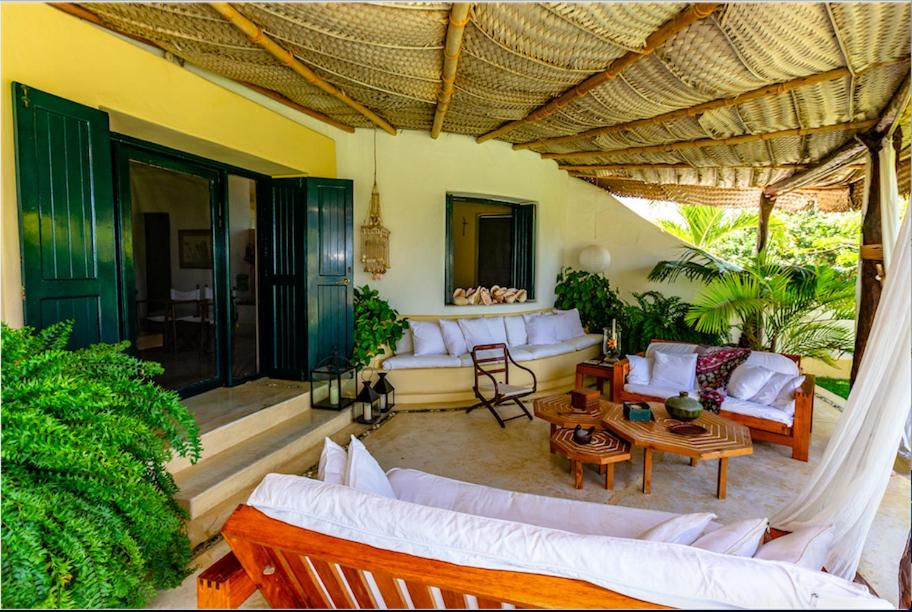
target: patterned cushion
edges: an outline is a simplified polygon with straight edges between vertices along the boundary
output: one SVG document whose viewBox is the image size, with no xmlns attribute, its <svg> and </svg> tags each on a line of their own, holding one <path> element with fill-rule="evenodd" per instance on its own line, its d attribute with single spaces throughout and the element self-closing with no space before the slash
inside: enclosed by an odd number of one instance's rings
<svg viewBox="0 0 912 612">
<path fill-rule="evenodd" d="M 697 360 L 696 371 L 697 385 L 700 390 L 700 400 L 706 410 L 717 413 L 726 396 L 725 388 L 733 371 L 747 359 L 751 353 L 750 349 L 727 347 L 706 347 L 702 346 L 697 349 Z"/>
</svg>

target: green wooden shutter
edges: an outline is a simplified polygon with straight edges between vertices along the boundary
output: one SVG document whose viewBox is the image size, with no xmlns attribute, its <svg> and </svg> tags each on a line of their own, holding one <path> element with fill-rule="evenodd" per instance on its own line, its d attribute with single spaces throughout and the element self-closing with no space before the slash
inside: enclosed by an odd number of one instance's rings
<svg viewBox="0 0 912 612">
<path fill-rule="evenodd" d="M 534 299 L 535 293 L 535 204 L 524 204 L 513 207 L 513 278 L 515 287 L 526 289 L 529 299 Z"/>
<path fill-rule="evenodd" d="M 13 83 L 15 140 L 25 315 L 26 324 L 41 328 L 62 320 L 72 319 L 76 322 L 70 345 L 74 348 L 101 341 L 114 342 L 120 338 L 117 294 L 115 222 L 108 114 L 17 83 Z"/>
<path fill-rule="evenodd" d="M 351 359 L 353 347 L 353 298 L 352 277 L 353 255 L 353 185 L 351 180 L 309 178 L 305 180 L 307 185 L 308 269 L 308 297 L 307 301 L 309 337 L 308 354 L 311 369 L 323 359 L 335 353 Z"/>
</svg>

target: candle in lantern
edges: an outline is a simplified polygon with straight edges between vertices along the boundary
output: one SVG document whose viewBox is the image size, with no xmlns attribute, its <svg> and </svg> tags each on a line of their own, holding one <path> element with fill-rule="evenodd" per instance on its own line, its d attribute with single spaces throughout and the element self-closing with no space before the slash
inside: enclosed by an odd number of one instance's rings
<svg viewBox="0 0 912 612">
<path fill-rule="evenodd" d="M 616 338 L 616 320 L 614 319 L 612 319 L 612 338 Z"/>
<path fill-rule="evenodd" d="M 363 409 L 363 417 L 365 421 L 373 421 L 372 408 L 372 404 L 369 402 L 365 402 Z"/>
<path fill-rule="evenodd" d="M 380 406 L 379 406 L 381 411 L 386 411 L 387 409 L 387 395 L 382 393 L 380 395 Z"/>
<path fill-rule="evenodd" d="M 331 380 L 329 391 L 329 399 L 331 405 L 337 405 L 339 402 L 339 387 Z"/>
</svg>

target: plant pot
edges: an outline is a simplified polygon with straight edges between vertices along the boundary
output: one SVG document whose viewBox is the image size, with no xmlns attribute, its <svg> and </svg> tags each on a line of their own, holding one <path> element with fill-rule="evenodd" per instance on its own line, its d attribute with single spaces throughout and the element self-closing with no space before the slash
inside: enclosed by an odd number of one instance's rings
<svg viewBox="0 0 912 612">
<path fill-rule="evenodd" d="M 690 397 L 686 391 L 681 391 L 678 396 L 669 397 L 665 402 L 666 411 L 670 417 L 683 421 L 690 421 L 698 418 L 701 414 L 703 410 L 702 404 L 697 400 Z"/>
</svg>

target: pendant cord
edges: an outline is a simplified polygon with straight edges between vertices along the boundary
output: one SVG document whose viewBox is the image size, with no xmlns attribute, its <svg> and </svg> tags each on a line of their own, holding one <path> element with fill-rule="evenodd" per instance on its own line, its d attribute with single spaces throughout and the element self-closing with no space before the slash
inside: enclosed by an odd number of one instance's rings
<svg viewBox="0 0 912 612">
<path fill-rule="evenodd" d="M 376 141 L 377 134 L 376 127 L 373 131 L 373 150 L 374 172 L 374 183 L 376 183 L 377 173 L 377 139 Z"/>
</svg>

